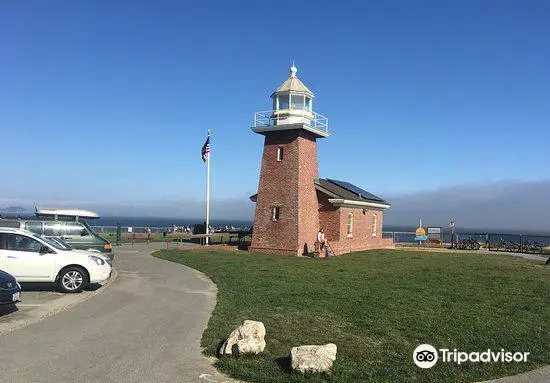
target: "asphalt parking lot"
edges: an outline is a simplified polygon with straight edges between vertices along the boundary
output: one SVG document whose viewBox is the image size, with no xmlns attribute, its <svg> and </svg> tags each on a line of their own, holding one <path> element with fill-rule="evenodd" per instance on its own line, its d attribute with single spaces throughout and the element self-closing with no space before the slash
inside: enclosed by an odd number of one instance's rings
<svg viewBox="0 0 550 383">
<path fill-rule="evenodd" d="M 53 284 L 45 283 L 22 283 L 21 301 L 16 304 L 0 306 L 0 334 L 20 328 L 73 306 L 75 304 L 85 300 L 98 293 L 113 281 L 117 274 L 114 269 L 111 278 L 102 284 L 93 284 L 86 288 L 82 293 L 71 294 L 67 294 L 56 292 Z"/>
</svg>

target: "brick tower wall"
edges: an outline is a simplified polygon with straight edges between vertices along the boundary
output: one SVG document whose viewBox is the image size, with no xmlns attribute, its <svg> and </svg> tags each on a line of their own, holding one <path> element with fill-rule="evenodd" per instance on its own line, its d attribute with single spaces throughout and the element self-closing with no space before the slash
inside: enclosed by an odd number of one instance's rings
<svg viewBox="0 0 550 383">
<path fill-rule="evenodd" d="M 313 249 L 319 223 L 317 199 L 314 184 L 314 180 L 318 175 L 316 144 L 314 136 L 305 130 L 287 130 L 267 133 L 265 139 L 255 213 L 252 241 L 250 250 L 298 255 L 302 254 L 306 242 L 309 250 Z M 280 208 L 280 219 L 274 222 L 272 218 L 272 209 L 275 205 Z M 283 161 L 277 161 L 278 147 L 283 147 Z"/>
<path fill-rule="evenodd" d="M 318 177 L 318 165 L 316 139 L 309 131 L 302 130 L 298 141 L 299 147 L 299 177 L 298 181 L 299 187 L 299 210 L 298 255 L 301 255 L 305 249 L 311 253 L 314 249 L 314 244 L 316 240 L 320 225 L 319 220 L 319 205 L 315 186 L 314 179 Z"/>
</svg>

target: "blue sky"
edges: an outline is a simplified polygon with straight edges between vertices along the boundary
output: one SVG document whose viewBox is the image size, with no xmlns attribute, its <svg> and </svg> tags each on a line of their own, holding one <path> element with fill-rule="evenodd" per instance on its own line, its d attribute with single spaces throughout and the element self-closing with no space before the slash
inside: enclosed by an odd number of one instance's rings
<svg viewBox="0 0 550 383">
<path fill-rule="evenodd" d="M 537 182 L 550 179 L 548 148 L 550 136 L 550 1 L 475 1 L 453 2 L 430 1 L 352 2 L 306 1 L 297 2 L 125 1 L 25 1 L 0 4 L 0 130 L 3 136 L 0 160 L 4 165 L 0 202 L 70 202 L 101 206 L 150 201 L 204 200 L 205 170 L 199 154 L 208 129 L 212 129 L 212 199 L 241 201 L 256 191 L 263 139 L 250 131 L 254 112 L 271 108 L 269 94 L 287 78 L 289 65 L 295 60 L 299 77 L 316 95 L 314 110 L 329 117 L 332 136 L 319 142 L 320 176 L 347 180 L 384 197 L 419 193 L 460 185 L 486 185 L 503 180 Z"/>
</svg>

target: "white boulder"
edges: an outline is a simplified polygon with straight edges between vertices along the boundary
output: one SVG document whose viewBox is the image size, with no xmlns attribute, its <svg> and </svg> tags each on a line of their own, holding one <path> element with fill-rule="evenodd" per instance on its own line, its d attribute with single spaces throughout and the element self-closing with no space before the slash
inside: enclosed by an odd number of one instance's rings
<svg viewBox="0 0 550 383">
<path fill-rule="evenodd" d="M 250 353 L 255 354 L 261 353 L 265 349 L 266 343 L 264 338 L 266 333 L 264 325 L 262 322 L 249 320 L 245 320 L 243 324 L 235 329 L 230 335 L 228 339 L 224 342 L 220 350 L 220 354 L 224 355 L 231 354 L 241 355 Z"/>
<path fill-rule="evenodd" d="M 331 370 L 333 363 L 336 359 L 337 347 L 335 344 L 330 343 L 325 345 L 305 345 L 291 348 L 291 363 L 292 369 L 297 370 L 303 373 L 308 372 L 328 372 Z"/>
</svg>

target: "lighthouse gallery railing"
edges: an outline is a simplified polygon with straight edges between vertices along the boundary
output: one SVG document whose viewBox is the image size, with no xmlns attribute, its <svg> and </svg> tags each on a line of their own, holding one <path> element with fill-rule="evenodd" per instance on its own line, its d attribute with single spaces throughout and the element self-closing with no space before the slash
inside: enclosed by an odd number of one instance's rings
<svg viewBox="0 0 550 383">
<path fill-rule="evenodd" d="M 269 110 L 267 111 L 256 112 L 254 116 L 254 127 L 266 127 L 279 125 L 278 121 L 283 122 L 288 121 L 289 115 L 277 115 L 275 110 Z M 311 128 L 318 130 L 322 132 L 328 133 L 328 118 L 312 111 L 304 110 L 301 112 L 301 116 L 307 121 L 308 121 Z M 292 110 L 291 117 L 300 117 L 300 110 Z M 313 115 L 312 119 L 309 118 Z"/>
</svg>

